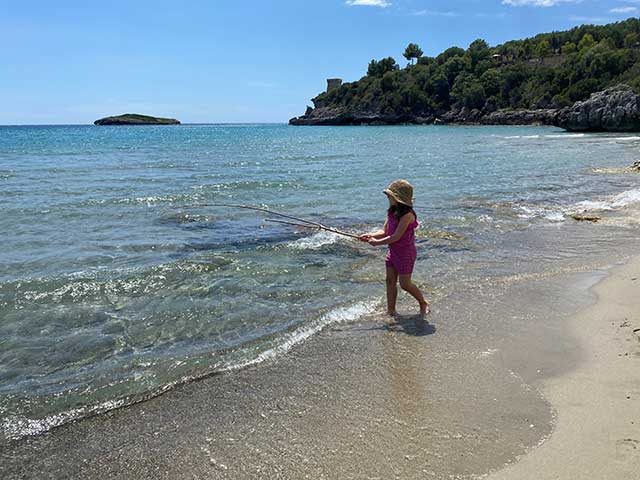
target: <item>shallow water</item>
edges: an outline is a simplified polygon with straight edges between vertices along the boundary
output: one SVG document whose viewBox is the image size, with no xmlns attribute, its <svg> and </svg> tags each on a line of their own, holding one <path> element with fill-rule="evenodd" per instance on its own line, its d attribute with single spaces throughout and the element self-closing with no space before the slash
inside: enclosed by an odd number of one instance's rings
<svg viewBox="0 0 640 480">
<path fill-rule="evenodd" d="M 38 433 L 69 420 L 153 396 L 181 382 L 214 372 L 237 369 L 283 353 L 330 323 L 350 321 L 379 308 L 384 291 L 383 251 L 330 234 L 297 230 L 293 227 L 263 223 L 262 216 L 247 210 L 185 207 L 198 202 L 229 202 L 268 206 L 357 233 L 377 228 L 385 218 L 386 199 L 380 190 L 397 177 L 408 178 L 414 184 L 419 221 L 416 279 L 435 301 L 453 290 L 535 278 L 559 271 L 577 271 L 613 259 L 636 247 L 640 177 L 617 170 L 636 160 L 640 136 L 567 134 L 549 127 L 337 127 L 297 128 L 280 125 L 186 126 L 168 127 L 0 127 L 0 231 L 4 232 L 0 257 L 0 415 L 4 437 L 13 438 Z M 568 215 L 585 211 L 603 216 L 599 224 L 576 223 Z"/>
</svg>

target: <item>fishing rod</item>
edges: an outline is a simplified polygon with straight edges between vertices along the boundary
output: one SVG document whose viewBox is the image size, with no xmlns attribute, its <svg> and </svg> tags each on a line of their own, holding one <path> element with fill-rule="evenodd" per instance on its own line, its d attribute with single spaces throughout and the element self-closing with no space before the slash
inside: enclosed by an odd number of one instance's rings
<svg viewBox="0 0 640 480">
<path fill-rule="evenodd" d="M 313 225 L 291 222 L 282 220 L 266 218 L 265 221 L 270 222 L 290 225 L 307 228 L 313 229 L 324 230 L 341 235 L 353 238 L 359 238 L 358 236 L 344 232 L 328 227 L 320 227 Z"/>
<path fill-rule="evenodd" d="M 336 234 L 358 239 L 358 236 L 351 234 L 323 225 L 319 223 L 279 212 L 265 208 L 242 204 L 224 203 L 198 203 L 196 204 L 187 205 L 183 208 L 202 207 L 224 207 L 248 209 L 262 212 L 296 221 L 300 223 L 289 222 L 273 219 L 266 219 L 266 221 L 295 225 L 302 227 L 319 229 L 331 232 Z"/>
</svg>

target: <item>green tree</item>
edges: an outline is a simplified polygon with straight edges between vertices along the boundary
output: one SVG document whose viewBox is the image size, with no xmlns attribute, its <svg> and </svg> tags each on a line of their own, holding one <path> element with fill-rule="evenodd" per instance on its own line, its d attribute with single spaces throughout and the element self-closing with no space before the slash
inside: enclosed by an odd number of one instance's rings
<svg viewBox="0 0 640 480">
<path fill-rule="evenodd" d="M 596 42 L 591 34 L 588 33 L 583 36 L 578 45 L 578 49 L 581 53 L 588 50 L 596 45 Z"/>
<path fill-rule="evenodd" d="M 458 75 L 465 70 L 466 62 L 462 57 L 453 57 L 446 61 L 444 65 L 442 65 L 441 70 L 446 77 L 450 85 L 452 85 Z"/>
<path fill-rule="evenodd" d="M 597 91 L 601 88 L 600 82 L 595 79 L 591 78 L 589 79 L 585 79 L 578 82 L 568 88 L 564 95 L 572 102 L 583 100 L 589 97 L 590 94 Z"/>
<path fill-rule="evenodd" d="M 370 76 L 381 77 L 387 72 L 392 71 L 400 69 L 394 58 L 388 57 L 379 61 L 373 60 L 369 63 L 367 74 Z"/>
<path fill-rule="evenodd" d="M 456 57 L 461 57 L 465 54 L 465 50 L 459 47 L 451 47 L 446 50 L 437 56 L 436 59 L 437 63 L 441 65 L 448 61 L 450 59 Z"/>
<path fill-rule="evenodd" d="M 481 109 L 484 107 L 486 100 L 486 93 L 480 82 L 472 74 L 460 74 L 456 80 L 451 90 L 451 95 L 452 99 L 456 105 L 470 108 Z"/>
<path fill-rule="evenodd" d="M 487 42 L 483 39 L 475 39 L 469 46 L 469 50 L 477 52 L 482 51 L 489 49 L 489 46 Z"/>
<path fill-rule="evenodd" d="M 629 32 L 624 38 L 624 47 L 628 48 L 632 48 L 636 46 L 638 43 L 639 38 L 638 33 L 634 32 Z"/>
<path fill-rule="evenodd" d="M 466 54 L 468 56 L 472 69 L 475 69 L 480 62 L 489 58 L 491 53 L 488 45 L 486 41 L 482 39 L 477 39 L 470 44 Z"/>
<path fill-rule="evenodd" d="M 485 91 L 487 96 L 493 96 L 498 94 L 501 89 L 502 79 L 500 71 L 497 69 L 488 69 L 480 78 L 480 82 L 483 87 Z"/>
<path fill-rule="evenodd" d="M 384 74 L 382 78 L 381 85 L 383 92 L 388 92 L 394 90 L 396 85 L 394 73 L 391 71 L 389 71 Z"/>
<path fill-rule="evenodd" d="M 543 58 L 549 56 L 551 53 L 551 47 L 549 42 L 545 39 L 546 40 L 543 40 L 539 43 L 538 44 L 536 48 L 536 55 L 539 57 Z"/>
<path fill-rule="evenodd" d="M 433 98 L 435 103 L 441 108 L 444 109 L 448 108 L 450 93 L 450 86 L 447 77 L 443 73 L 439 73 L 430 79 L 425 89 Z"/>
<path fill-rule="evenodd" d="M 569 55 L 576 52 L 577 50 L 576 44 L 572 42 L 567 42 L 562 46 L 561 53 L 562 53 L 566 55 Z"/>
<path fill-rule="evenodd" d="M 409 43 L 409 44 L 406 48 L 404 53 L 403 54 L 404 57 L 413 64 L 413 59 L 419 59 L 423 54 L 423 52 L 418 45 L 413 43 Z"/>
<path fill-rule="evenodd" d="M 429 66 L 434 64 L 435 63 L 435 59 L 432 57 L 431 57 L 422 56 L 417 59 L 417 64 L 422 65 Z"/>
</svg>

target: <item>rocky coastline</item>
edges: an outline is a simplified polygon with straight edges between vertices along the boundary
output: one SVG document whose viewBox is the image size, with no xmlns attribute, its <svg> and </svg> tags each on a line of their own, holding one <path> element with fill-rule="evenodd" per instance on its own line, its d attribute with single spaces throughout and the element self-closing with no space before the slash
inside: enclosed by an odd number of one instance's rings
<svg viewBox="0 0 640 480">
<path fill-rule="evenodd" d="M 392 114 L 373 112 L 354 111 L 344 108 L 319 107 L 315 108 L 308 107 L 304 115 L 290 119 L 289 124 L 302 126 L 381 125 L 416 124 L 421 125 L 554 125 L 569 131 L 596 132 L 608 131 L 619 132 L 640 132 L 640 98 L 629 85 L 621 84 L 593 94 L 585 101 L 576 102 L 573 106 L 559 109 L 515 110 L 501 110 L 460 108 L 428 115 Z"/>
<path fill-rule="evenodd" d="M 322 107 L 313 109 L 309 107 L 305 115 L 293 118 L 289 121 L 289 125 L 308 126 L 380 125 L 399 125 L 406 124 L 429 125 L 533 125 L 553 125 L 554 117 L 558 110 L 551 109 L 527 110 L 502 110 L 490 112 L 466 108 L 456 109 L 438 114 L 424 115 L 424 116 L 405 114 L 382 114 L 374 112 L 357 112 L 341 109 Z"/>
</svg>

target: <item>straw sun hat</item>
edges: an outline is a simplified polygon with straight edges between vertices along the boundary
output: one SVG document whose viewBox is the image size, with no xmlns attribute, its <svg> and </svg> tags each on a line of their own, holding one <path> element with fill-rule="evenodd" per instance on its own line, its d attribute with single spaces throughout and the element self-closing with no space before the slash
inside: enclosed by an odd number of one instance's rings
<svg viewBox="0 0 640 480">
<path fill-rule="evenodd" d="M 406 205 L 412 207 L 413 205 L 413 187 L 408 181 L 404 180 L 396 180 L 389 185 L 383 192 L 393 198 L 398 202 Z"/>
</svg>

